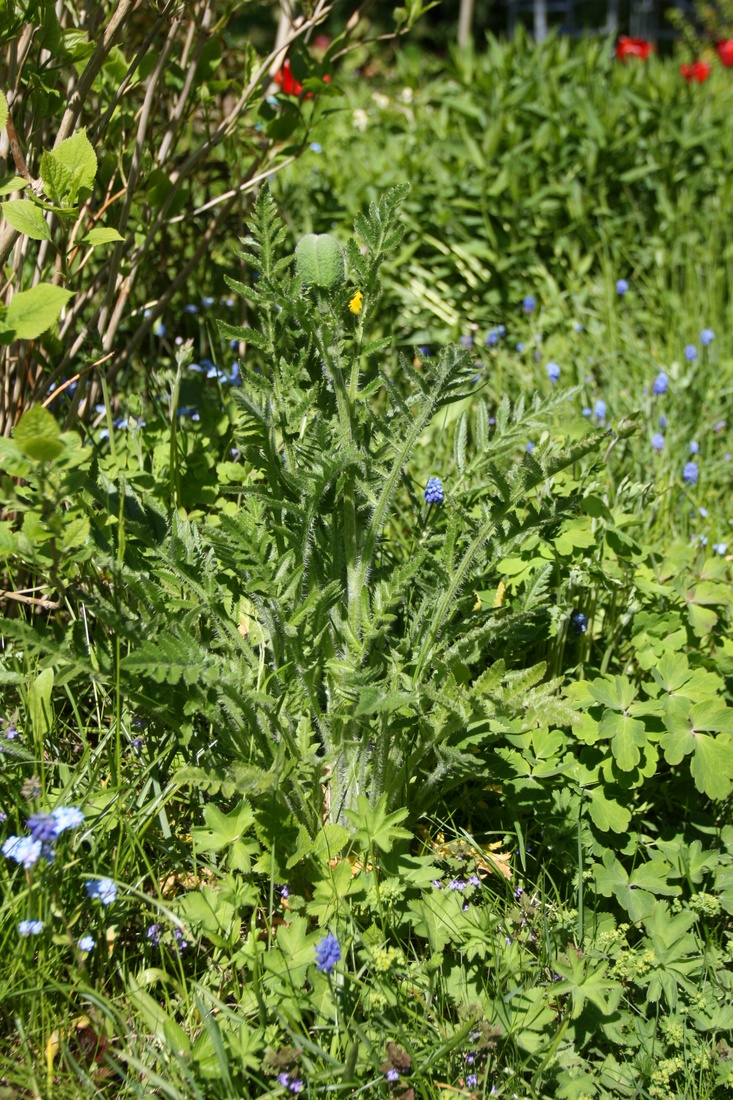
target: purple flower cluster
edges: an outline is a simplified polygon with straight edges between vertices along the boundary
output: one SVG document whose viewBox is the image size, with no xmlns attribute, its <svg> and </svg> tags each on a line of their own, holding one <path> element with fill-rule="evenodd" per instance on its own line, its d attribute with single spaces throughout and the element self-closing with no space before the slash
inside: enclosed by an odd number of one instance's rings
<svg viewBox="0 0 733 1100">
<path fill-rule="evenodd" d="M 316 966 L 319 971 L 327 974 L 331 973 L 341 958 L 341 949 L 338 941 L 335 935 L 328 933 L 316 946 L 315 952 L 316 956 Z"/>
<path fill-rule="evenodd" d="M 304 1085 L 303 1081 L 286 1072 L 278 1073 L 276 1080 L 282 1087 L 286 1088 L 291 1092 L 296 1094 L 303 1090 Z"/>
<path fill-rule="evenodd" d="M 442 481 L 438 476 L 432 476 L 428 479 L 424 493 L 424 499 L 428 505 L 442 505 L 445 499 Z"/>
</svg>

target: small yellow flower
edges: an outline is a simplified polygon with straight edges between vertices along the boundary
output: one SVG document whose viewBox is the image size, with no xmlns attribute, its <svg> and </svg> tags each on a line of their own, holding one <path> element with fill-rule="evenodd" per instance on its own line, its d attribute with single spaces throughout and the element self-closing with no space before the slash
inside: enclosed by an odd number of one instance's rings
<svg viewBox="0 0 733 1100">
<path fill-rule="evenodd" d="M 362 309 L 363 301 L 363 294 L 361 290 L 357 290 L 349 303 L 349 309 L 353 314 L 358 315 Z"/>
</svg>

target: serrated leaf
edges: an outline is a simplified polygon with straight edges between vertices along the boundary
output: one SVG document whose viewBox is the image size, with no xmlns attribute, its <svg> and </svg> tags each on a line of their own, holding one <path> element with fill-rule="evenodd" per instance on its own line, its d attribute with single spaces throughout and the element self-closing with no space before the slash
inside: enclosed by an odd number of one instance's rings
<svg viewBox="0 0 733 1100">
<path fill-rule="evenodd" d="M 0 197 L 18 190 L 22 190 L 28 186 L 28 181 L 22 177 L 17 175 L 6 177 L 0 182 Z"/>
<path fill-rule="evenodd" d="M 115 228 L 102 226 L 91 229 L 87 235 L 83 238 L 82 243 L 94 246 L 125 240 Z"/>
<path fill-rule="evenodd" d="M 383 792 L 374 808 L 370 806 L 368 799 L 363 795 L 357 796 L 357 811 L 347 810 L 346 815 L 357 831 L 353 839 L 355 844 L 367 852 L 373 844 L 384 852 L 389 852 L 394 842 L 399 839 L 409 839 L 412 834 L 407 830 L 400 827 L 400 823 L 408 816 L 408 809 L 400 809 L 389 814 L 386 809 L 387 801 L 387 794 Z"/>
<path fill-rule="evenodd" d="M 40 207 L 30 200 L 26 199 L 18 199 L 4 202 L 0 205 L 4 217 L 11 226 L 19 232 L 35 240 L 51 240 L 50 231 Z"/>
<path fill-rule="evenodd" d="M 258 851 L 258 846 L 255 840 L 243 841 L 243 835 L 251 829 L 254 823 L 254 815 L 247 801 L 243 799 L 239 806 L 226 815 L 211 803 L 204 808 L 204 817 L 207 827 L 196 827 L 191 830 L 196 851 L 217 853 L 225 849 L 228 867 L 233 870 L 250 871 L 250 856 Z"/>
<path fill-rule="evenodd" d="M 58 457 L 64 450 L 64 445 L 60 438 L 60 427 L 50 412 L 41 406 L 32 406 L 21 418 L 14 430 L 14 441 L 23 454 L 35 461 L 50 461 Z"/>
<path fill-rule="evenodd" d="M 58 145 L 51 151 L 47 155 L 67 170 L 72 181 L 72 190 L 63 197 L 68 201 L 75 204 L 78 200 L 80 190 L 90 193 L 93 189 L 97 168 L 97 158 L 94 150 L 86 134 L 86 130 L 82 129 Z"/>
<path fill-rule="evenodd" d="M 56 323 L 64 306 L 73 295 L 71 291 L 49 284 L 40 284 L 30 289 L 16 294 L 11 300 L 6 313 L 5 322 L 13 331 L 16 339 L 35 339 Z"/>
<path fill-rule="evenodd" d="M 345 827 L 337 824 L 326 824 L 315 836 L 312 847 L 312 854 L 318 858 L 330 859 L 335 858 L 348 841 L 351 835 Z"/>
</svg>

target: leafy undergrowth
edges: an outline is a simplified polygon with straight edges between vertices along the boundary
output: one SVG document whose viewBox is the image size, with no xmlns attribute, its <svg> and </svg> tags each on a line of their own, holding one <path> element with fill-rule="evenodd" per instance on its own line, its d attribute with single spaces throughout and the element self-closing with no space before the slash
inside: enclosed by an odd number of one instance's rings
<svg viewBox="0 0 733 1100">
<path fill-rule="evenodd" d="M 392 1100 L 464 1096 L 714 1098 L 733 1088 L 733 825 L 730 820 L 733 753 L 729 484 L 730 318 L 723 253 L 711 244 L 703 274 L 680 281 L 681 312 L 668 284 L 680 265 L 644 261 L 627 226 L 612 238 L 578 213 L 589 239 L 587 270 L 539 257 L 528 275 L 516 240 L 501 295 L 489 279 L 473 297 L 460 282 L 474 266 L 453 243 L 447 260 L 464 273 L 441 272 L 457 314 L 440 328 L 425 295 L 406 266 L 416 217 L 433 217 L 418 179 L 386 191 L 355 219 L 355 236 L 310 238 L 296 256 L 268 189 L 261 191 L 231 294 L 248 305 L 249 328 L 228 304 L 215 331 L 203 319 L 198 363 L 190 341 L 164 343 L 144 407 L 131 396 L 128 421 L 82 440 L 36 406 L 1 445 L 5 587 L 19 597 L 2 622 L 2 946 L 8 961 L 0 975 L 1 1097 L 209 1097 L 366 1094 Z M 727 183 L 710 184 L 707 161 L 686 174 L 695 213 Z M 649 128 L 667 125 L 671 72 L 656 61 L 648 85 L 663 101 Z M 601 147 L 627 122 L 613 103 L 586 130 Z M 567 51 L 566 85 L 600 56 L 598 45 Z M 470 227 L 471 209 L 443 195 L 445 217 Z M 542 249 L 575 229 L 547 222 L 536 233 Z M 618 102 L 633 104 L 638 73 L 622 72 Z M 547 121 L 535 149 L 568 147 Z M 478 60 L 473 92 L 492 87 L 489 63 Z M 238 370 L 215 366 L 237 348 Z"/>
</svg>

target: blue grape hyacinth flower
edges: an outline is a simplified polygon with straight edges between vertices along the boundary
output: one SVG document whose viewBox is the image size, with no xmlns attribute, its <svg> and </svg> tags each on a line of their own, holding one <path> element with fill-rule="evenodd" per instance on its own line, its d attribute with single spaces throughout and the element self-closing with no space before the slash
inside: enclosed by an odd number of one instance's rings
<svg viewBox="0 0 733 1100">
<path fill-rule="evenodd" d="M 559 365 L 553 362 L 548 362 L 546 369 L 548 378 L 554 385 L 558 381 L 561 373 Z"/>
<path fill-rule="evenodd" d="M 486 345 L 490 347 L 498 344 L 500 339 L 500 334 L 498 329 L 493 329 L 489 331 L 486 337 Z"/>
<path fill-rule="evenodd" d="M 592 415 L 592 411 L 590 407 L 585 407 L 582 411 L 582 416 L 589 420 Z"/>
<path fill-rule="evenodd" d="M 685 358 L 688 362 L 692 362 L 696 360 L 697 356 L 697 350 L 695 345 L 689 344 L 685 346 L 684 352 Z"/>
<path fill-rule="evenodd" d="M 316 966 L 318 970 L 326 974 L 330 974 L 341 959 L 341 949 L 338 941 L 335 935 L 328 933 L 316 946 L 315 950 L 316 958 Z"/>
<path fill-rule="evenodd" d="M 699 444 L 696 440 L 692 440 L 689 444 L 689 454 L 697 454 L 699 451 Z"/>
<path fill-rule="evenodd" d="M 710 345 L 715 339 L 715 335 L 714 331 L 708 328 L 702 330 L 700 335 L 700 339 L 703 346 L 706 347 Z"/>
<path fill-rule="evenodd" d="M 665 441 L 665 437 L 660 433 L 655 433 L 652 437 L 651 443 L 653 448 L 657 452 L 661 452 L 664 446 Z"/>
<path fill-rule="evenodd" d="M 524 297 L 522 304 L 523 311 L 528 314 L 531 314 L 535 309 L 536 305 L 536 301 L 535 297 L 531 295 L 528 295 Z"/>
<path fill-rule="evenodd" d="M 605 402 L 601 399 L 596 401 L 594 413 L 596 419 L 601 420 L 605 420 L 607 412 L 607 406 Z"/>
<path fill-rule="evenodd" d="M 617 280 L 616 285 L 616 291 L 619 296 L 624 296 L 627 292 L 629 288 L 628 280 L 622 279 Z"/>
<path fill-rule="evenodd" d="M 428 480 L 424 493 L 424 499 L 428 505 L 442 505 L 444 502 L 444 493 L 442 481 L 438 476 L 431 476 Z"/>
<path fill-rule="evenodd" d="M 697 482 L 699 474 L 699 470 L 698 466 L 695 462 L 691 461 L 686 463 L 683 470 L 683 480 L 690 485 L 695 485 Z"/>
<path fill-rule="evenodd" d="M 666 394 L 668 387 L 668 376 L 664 371 L 658 373 L 653 384 L 653 393 L 658 396 Z"/>
</svg>

